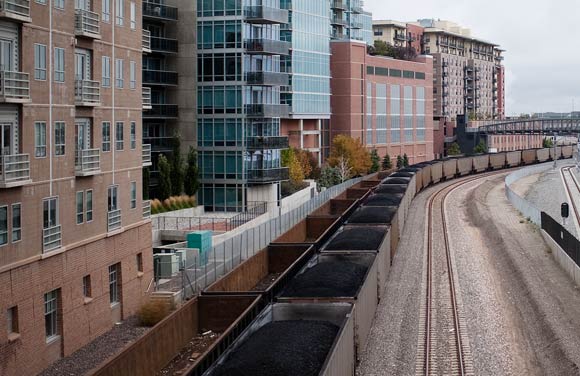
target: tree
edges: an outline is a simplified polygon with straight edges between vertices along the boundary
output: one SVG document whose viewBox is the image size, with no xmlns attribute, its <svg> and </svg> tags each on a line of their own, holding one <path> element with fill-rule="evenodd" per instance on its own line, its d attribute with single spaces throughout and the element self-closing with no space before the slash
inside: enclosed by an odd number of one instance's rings
<svg viewBox="0 0 580 376">
<path fill-rule="evenodd" d="M 345 135 L 339 135 L 334 138 L 330 155 L 327 162 L 332 167 L 337 167 L 342 162 L 346 163 L 350 168 L 351 176 L 362 175 L 367 174 L 372 164 L 369 151 L 364 147 L 359 139 L 354 139 Z"/>
<path fill-rule="evenodd" d="M 457 143 L 453 143 L 449 148 L 447 154 L 451 156 L 461 155 L 461 151 L 459 146 Z"/>
<path fill-rule="evenodd" d="M 346 157 L 343 156 L 339 157 L 338 162 L 336 167 L 339 174 L 340 180 L 341 183 L 349 179 L 352 175 L 352 169 L 350 166 L 349 162 Z"/>
<path fill-rule="evenodd" d="M 318 181 L 319 186 L 328 188 L 333 186 L 339 184 L 341 179 L 337 168 L 331 167 L 327 165 L 321 169 L 321 175 Z"/>
<path fill-rule="evenodd" d="M 403 157 L 403 166 L 405 167 L 409 167 L 409 160 L 407 154 L 405 153 Z"/>
<path fill-rule="evenodd" d="M 304 178 L 310 178 L 313 170 L 316 166 L 312 164 L 313 155 L 309 151 L 301 149 L 295 149 L 295 153 L 298 161 L 301 167 Z"/>
<path fill-rule="evenodd" d="M 142 199 L 144 200 L 148 200 L 149 198 L 149 193 L 150 175 L 150 171 L 149 167 L 147 167 L 143 169 L 142 180 L 142 184 L 143 188 L 142 193 Z"/>
<path fill-rule="evenodd" d="M 184 176 L 183 159 L 181 153 L 181 140 L 179 134 L 174 134 L 172 142 L 172 152 L 170 172 L 171 182 L 171 195 L 178 196 L 182 194 L 184 185 Z"/>
<path fill-rule="evenodd" d="M 543 141 L 543 148 L 552 148 L 554 147 L 554 143 L 552 139 L 550 138 L 544 138 Z"/>
<path fill-rule="evenodd" d="M 392 169 L 392 163 L 391 158 L 389 154 L 386 154 L 382 162 L 382 169 L 384 170 L 388 170 Z"/>
<path fill-rule="evenodd" d="M 166 157 L 162 154 L 158 158 L 159 180 L 159 196 L 158 198 L 162 201 L 170 197 L 172 192 L 171 167 Z"/>
<path fill-rule="evenodd" d="M 375 40 L 374 43 L 374 49 L 373 53 L 374 55 L 394 57 L 393 46 L 383 41 L 379 40 Z"/>
<path fill-rule="evenodd" d="M 200 185 L 199 178 L 198 155 L 196 149 L 190 145 L 189 151 L 187 157 L 187 167 L 185 173 L 184 190 L 187 195 L 192 196 L 196 194 Z"/>
<path fill-rule="evenodd" d="M 298 159 L 296 149 L 291 148 L 282 151 L 281 160 L 282 158 L 282 167 L 289 167 L 289 172 L 290 180 L 294 185 L 298 185 L 302 183 L 304 179 L 304 173 L 301 165 Z"/>
<path fill-rule="evenodd" d="M 404 164 L 403 159 L 399 154 L 397 157 L 397 161 L 396 165 L 397 169 L 399 169 L 403 168 Z"/>
<path fill-rule="evenodd" d="M 370 171 L 371 173 L 378 172 L 380 168 L 380 158 L 376 149 L 372 149 L 370 157 L 371 157 L 371 166 Z"/>
<path fill-rule="evenodd" d="M 482 139 L 476 146 L 473 151 L 476 154 L 483 154 L 487 152 L 487 147 L 484 141 Z"/>
</svg>

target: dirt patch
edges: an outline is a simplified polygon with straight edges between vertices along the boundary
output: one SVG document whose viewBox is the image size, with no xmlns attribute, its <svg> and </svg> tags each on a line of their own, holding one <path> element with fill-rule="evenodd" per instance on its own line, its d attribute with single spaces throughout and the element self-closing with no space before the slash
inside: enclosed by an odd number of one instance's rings
<svg viewBox="0 0 580 376">
<path fill-rule="evenodd" d="M 250 290 L 253 291 L 264 291 L 270 287 L 280 276 L 283 273 L 270 273 L 265 277 L 255 286 Z"/>
<path fill-rule="evenodd" d="M 193 338 L 167 366 L 155 374 L 159 376 L 183 375 L 183 370 L 190 366 L 219 338 L 220 334 L 212 331 L 207 331 Z"/>
<path fill-rule="evenodd" d="M 513 191 L 518 195 L 523 198 L 525 197 L 532 188 L 534 184 L 538 182 L 542 174 L 535 174 L 518 180 L 510 186 Z"/>
</svg>

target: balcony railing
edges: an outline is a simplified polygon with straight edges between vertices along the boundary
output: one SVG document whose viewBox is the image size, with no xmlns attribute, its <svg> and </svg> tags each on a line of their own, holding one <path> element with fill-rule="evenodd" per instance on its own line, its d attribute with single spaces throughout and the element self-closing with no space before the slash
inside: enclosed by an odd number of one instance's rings
<svg viewBox="0 0 580 376">
<path fill-rule="evenodd" d="M 84 80 L 75 80 L 75 99 L 76 105 L 81 106 L 96 106 L 100 105 L 100 85 L 98 81 Z"/>
<path fill-rule="evenodd" d="M 358 5 L 353 5 L 351 8 L 352 13 L 357 14 L 362 14 L 364 11 L 362 6 Z"/>
<path fill-rule="evenodd" d="M 346 26 L 348 25 L 348 21 L 347 20 L 340 17 L 334 16 L 333 16 L 331 20 L 331 24 L 333 25 L 337 25 Z"/>
<path fill-rule="evenodd" d="M 276 72 L 249 72 L 245 74 L 248 85 L 277 86 L 285 86 L 289 85 L 289 78 L 288 74 L 284 73 Z"/>
<path fill-rule="evenodd" d="M 357 29 L 362 29 L 363 27 L 363 26 L 362 22 L 353 21 L 350 26 L 352 27 L 350 28 Z"/>
<path fill-rule="evenodd" d="M 249 169 L 247 172 L 247 180 L 252 183 L 266 183 L 289 180 L 289 168 L 276 168 L 274 169 Z"/>
<path fill-rule="evenodd" d="M 100 39 L 100 35 L 99 14 L 97 13 L 82 9 L 75 9 L 75 35 L 87 37 L 96 39 Z"/>
<path fill-rule="evenodd" d="M 30 0 L 0 0 L 0 18 L 6 18 L 12 20 L 24 22 L 31 22 L 30 13 Z"/>
<path fill-rule="evenodd" d="M 344 32 L 336 30 L 333 30 L 332 34 L 332 38 L 337 39 L 345 39 L 346 36 Z"/>
<path fill-rule="evenodd" d="M 150 53 L 151 51 L 151 34 L 149 30 L 142 29 L 142 51 L 145 53 Z"/>
<path fill-rule="evenodd" d="M 61 248 L 62 244 L 62 238 L 61 225 L 57 225 L 43 229 L 43 253 L 45 253 Z"/>
<path fill-rule="evenodd" d="M 151 88 L 149 87 L 142 87 L 142 108 L 145 110 L 150 110 L 152 107 L 152 97 Z"/>
<path fill-rule="evenodd" d="M 279 55 L 289 55 L 290 43 L 284 41 L 265 39 L 246 39 L 244 45 L 245 43 L 245 48 L 249 54 Z"/>
<path fill-rule="evenodd" d="M 143 2 L 143 17 L 148 18 L 162 19 L 166 20 L 175 21 L 178 19 L 178 8 L 160 4 L 151 2 Z"/>
<path fill-rule="evenodd" d="M 152 119 L 156 118 L 160 119 L 165 118 L 178 118 L 178 105 L 174 104 L 159 104 L 153 103 L 151 109 L 144 112 L 143 114 L 143 118 L 148 118 Z"/>
<path fill-rule="evenodd" d="M 147 167 L 152 166 L 152 148 L 151 144 L 142 144 L 142 163 L 143 167 Z"/>
<path fill-rule="evenodd" d="M 121 211 L 122 210 L 118 209 L 116 210 L 108 211 L 108 232 L 110 232 L 118 229 L 121 228 L 121 222 L 122 224 L 121 215 Z"/>
<path fill-rule="evenodd" d="M 289 149 L 289 142 L 288 137 L 281 136 L 263 137 L 257 136 L 255 137 L 248 137 L 246 140 L 246 145 L 248 149 L 255 150 L 283 149 Z"/>
<path fill-rule="evenodd" d="M 30 82 L 28 73 L 9 71 L 0 71 L 0 102 L 11 103 L 22 103 L 30 101 Z"/>
<path fill-rule="evenodd" d="M 346 2 L 343 0 L 333 0 L 331 4 L 331 8 L 334 9 L 343 10 L 348 10 Z"/>
<path fill-rule="evenodd" d="M 394 39 L 396 40 L 403 41 L 407 41 L 407 39 L 408 39 L 406 34 L 402 33 L 396 33 Z"/>
<path fill-rule="evenodd" d="M 247 6 L 244 11 L 246 22 L 256 24 L 284 24 L 288 23 L 288 11 L 283 9 L 275 8 L 270 7 L 261 5 L 262 6 Z"/>
<path fill-rule="evenodd" d="M 151 37 L 151 50 L 156 52 L 171 53 L 178 53 L 178 40 L 169 38 L 159 37 Z"/>
<path fill-rule="evenodd" d="M 142 203 L 142 218 L 145 219 L 149 219 L 151 216 L 151 204 L 150 200 L 144 200 Z"/>
<path fill-rule="evenodd" d="M 75 165 L 75 175 L 81 177 L 88 176 L 92 176 L 96 174 L 100 173 L 100 149 L 83 149 L 81 150 L 77 150 L 76 154 Z"/>
<path fill-rule="evenodd" d="M 161 152 L 168 151 L 172 150 L 174 138 L 172 137 L 143 137 L 143 143 L 151 145 L 152 152 Z"/>
<path fill-rule="evenodd" d="M 250 117 L 271 118 L 285 118 L 289 116 L 289 106 L 282 104 L 249 104 L 245 106 L 246 115 Z"/>
<path fill-rule="evenodd" d="M 143 77 L 143 84 L 155 85 L 176 86 L 178 82 L 178 73 L 173 71 L 159 70 L 149 70 L 145 69 L 142 71 Z"/>
<path fill-rule="evenodd" d="M 31 182 L 30 175 L 30 158 L 29 154 L 16 154 L 12 155 L 8 155 L 0 156 L 0 188 L 10 188 L 25 185 Z"/>
</svg>

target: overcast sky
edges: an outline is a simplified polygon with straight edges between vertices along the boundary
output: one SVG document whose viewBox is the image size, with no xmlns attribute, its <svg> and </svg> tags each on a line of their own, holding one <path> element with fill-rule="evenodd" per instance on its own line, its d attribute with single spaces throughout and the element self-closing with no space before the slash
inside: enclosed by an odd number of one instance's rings
<svg viewBox="0 0 580 376">
<path fill-rule="evenodd" d="M 506 50 L 504 63 L 506 67 L 506 115 L 535 112 L 570 112 L 574 103 L 575 110 L 580 111 L 580 0 L 555 0 L 549 1 L 527 0 L 417 0 L 409 2 L 405 1 L 365 0 L 365 9 L 373 13 L 373 19 L 391 19 L 401 21 L 415 21 L 420 18 L 431 18 L 454 21 L 472 30 L 472 35 L 501 45 Z"/>
</svg>

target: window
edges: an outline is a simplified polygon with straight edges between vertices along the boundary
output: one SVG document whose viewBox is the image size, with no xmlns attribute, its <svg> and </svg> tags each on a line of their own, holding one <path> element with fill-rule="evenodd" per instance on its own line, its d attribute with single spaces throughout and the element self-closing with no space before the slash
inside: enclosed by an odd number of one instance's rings
<svg viewBox="0 0 580 376">
<path fill-rule="evenodd" d="M 122 0 L 116 0 L 116 25 L 121 26 L 123 26 L 124 22 L 124 1 Z"/>
<path fill-rule="evenodd" d="M 18 316 L 18 310 L 17 306 L 16 306 L 9 308 L 7 311 L 7 331 L 9 335 L 11 334 L 15 334 L 19 333 Z"/>
<path fill-rule="evenodd" d="M 46 5 L 46 0 L 36 0 L 36 3 L 44 5 Z"/>
<path fill-rule="evenodd" d="M 130 61 L 130 89 L 132 89 L 132 90 L 136 89 L 136 62 L 134 61 Z"/>
<path fill-rule="evenodd" d="M 58 290 L 54 290 L 44 295 L 44 305 L 45 327 L 45 334 L 47 341 L 59 335 L 58 326 Z"/>
<path fill-rule="evenodd" d="M 136 256 L 137 270 L 142 273 L 143 271 L 143 260 L 142 253 L 138 253 Z"/>
<path fill-rule="evenodd" d="M 46 80 L 47 72 L 46 45 L 39 44 L 35 44 L 34 47 L 35 53 L 34 57 L 35 77 L 36 80 Z"/>
<path fill-rule="evenodd" d="M 51 198 L 43 200 L 43 228 L 46 229 L 54 227 L 58 225 L 58 198 Z"/>
<path fill-rule="evenodd" d="M 108 190 L 108 210 L 109 212 L 114 211 L 118 209 L 118 186 L 110 186 Z"/>
<path fill-rule="evenodd" d="M 55 71 L 54 75 L 55 79 L 55 82 L 65 82 L 65 49 L 56 47 L 54 50 L 54 61 Z M 63 0 L 63 7 L 64 5 L 64 0 Z"/>
<path fill-rule="evenodd" d="M 130 127 L 130 138 L 131 148 L 132 150 L 136 149 L 136 122 L 131 122 Z"/>
<path fill-rule="evenodd" d="M 60 9 L 64 9 L 65 7 L 65 0 L 55 0 L 54 3 L 54 7 Z"/>
<path fill-rule="evenodd" d="M 66 123 L 58 121 L 60 122 L 55 122 L 54 128 L 55 142 L 55 154 L 56 156 L 60 156 L 65 155 L 65 124 Z"/>
<path fill-rule="evenodd" d="M 46 145 L 46 122 L 35 122 L 35 156 L 38 158 L 46 157 L 47 148 Z"/>
<path fill-rule="evenodd" d="M 106 56 L 102 56 L 102 86 L 105 87 L 110 87 L 111 83 L 111 61 L 110 57 Z"/>
<path fill-rule="evenodd" d="M 22 237 L 21 214 L 21 205 L 22 204 L 18 203 L 12 205 L 12 242 L 14 243 L 20 241 Z"/>
<path fill-rule="evenodd" d="M 102 125 L 102 150 L 103 152 L 107 152 L 111 151 L 111 126 L 110 122 L 103 122 Z"/>
<path fill-rule="evenodd" d="M 0 209 L 0 245 L 4 245 L 8 243 L 8 206 L 1 206 Z"/>
<path fill-rule="evenodd" d="M 119 285 L 119 269 L 120 264 L 117 264 L 109 266 L 109 284 L 110 304 L 113 305 L 119 303 L 119 293 L 118 289 Z"/>
<path fill-rule="evenodd" d="M 136 208 L 137 192 L 136 182 L 131 182 L 131 186 L 130 195 L 131 193 L 130 201 L 130 205 L 131 209 L 135 209 Z"/>
<path fill-rule="evenodd" d="M 136 6 L 135 2 L 131 1 L 130 4 L 130 28 L 133 30 L 137 29 L 136 28 Z"/>
<path fill-rule="evenodd" d="M 87 275 L 83 277 L 83 296 L 86 298 L 91 298 L 92 294 L 91 293 L 91 279 L 90 275 Z"/>
<path fill-rule="evenodd" d="M 84 221 L 84 191 L 80 191 L 76 193 L 76 223 L 81 225 Z"/>
<path fill-rule="evenodd" d="M 121 151 L 124 149 L 124 137 L 123 130 L 124 126 L 123 122 L 117 122 L 116 125 L 115 129 L 116 133 L 115 132 L 116 138 L 116 150 Z"/>
<path fill-rule="evenodd" d="M 108 23 L 110 22 L 111 4 L 111 0 L 102 0 L 102 21 Z"/>
<path fill-rule="evenodd" d="M 116 83 L 116 87 L 119 88 L 123 88 L 124 84 L 123 73 L 123 59 L 116 59 L 115 73 Z"/>
<path fill-rule="evenodd" d="M 91 190 L 87 190 L 86 193 L 86 206 L 85 204 L 86 212 L 86 222 L 91 222 L 93 218 L 93 191 Z"/>
</svg>

